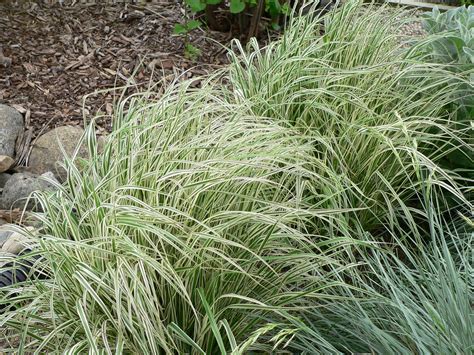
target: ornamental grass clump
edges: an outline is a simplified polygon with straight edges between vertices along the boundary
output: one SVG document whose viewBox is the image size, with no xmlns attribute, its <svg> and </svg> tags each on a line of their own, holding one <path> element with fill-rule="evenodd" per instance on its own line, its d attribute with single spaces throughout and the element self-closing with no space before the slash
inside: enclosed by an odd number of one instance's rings
<svg viewBox="0 0 474 355">
<path fill-rule="evenodd" d="M 434 174 L 439 182 L 454 186 L 453 179 L 465 178 L 439 168 L 439 162 L 457 148 L 473 149 L 465 127 L 459 127 L 453 119 L 455 113 L 448 110 L 450 106 L 464 90 L 458 83 L 466 78 L 462 73 L 452 72 L 448 66 L 427 62 L 423 58 L 411 57 L 399 43 L 396 29 L 400 24 L 395 15 L 388 15 L 383 7 L 361 6 L 356 2 L 349 2 L 339 10 L 314 22 L 304 17 L 294 19 L 291 28 L 280 41 L 273 42 L 261 50 L 255 40 L 246 50 L 236 41 L 229 72 L 232 84 L 231 101 L 242 101 L 248 113 L 273 118 L 279 124 L 296 129 L 313 145 L 316 158 L 313 171 L 324 176 L 327 180 L 316 180 L 314 186 L 315 204 L 328 208 L 343 207 L 361 210 L 347 217 L 352 221 L 358 220 L 353 227 L 373 231 L 379 230 L 382 225 L 390 224 L 405 204 L 415 203 L 417 187 L 428 175 Z"/>
<path fill-rule="evenodd" d="M 326 352 L 319 339 L 323 339 L 336 346 L 339 351 L 347 353 L 359 352 L 381 354 L 424 353 L 463 354 L 472 352 L 474 341 L 474 312 L 473 255 L 472 247 L 474 234 L 472 214 L 470 223 L 459 219 L 448 221 L 440 217 L 436 194 L 426 193 L 430 204 L 412 213 L 424 213 L 429 216 L 427 224 L 419 228 L 399 225 L 397 233 L 392 236 L 393 242 L 384 244 L 375 241 L 371 235 L 365 234 L 365 242 L 371 244 L 353 245 L 359 252 L 359 266 L 342 271 L 348 281 L 345 287 L 327 290 L 338 301 L 330 301 L 330 297 L 319 301 L 317 307 L 309 305 L 304 315 L 304 323 L 293 342 L 297 350 L 310 354 Z M 427 189 L 433 188 L 428 182 Z"/>
<path fill-rule="evenodd" d="M 223 352 L 237 347 L 237 343 L 270 320 L 283 318 L 287 304 L 295 305 L 305 292 L 299 285 L 308 284 L 321 285 L 323 267 L 332 263 L 343 249 L 341 241 L 324 240 L 324 248 L 334 247 L 326 253 L 315 253 L 320 247 L 307 233 L 306 220 L 325 217 L 306 207 L 302 190 L 313 174 L 304 167 L 312 159 L 311 147 L 294 132 L 265 118 L 243 115 L 240 106 L 225 103 L 209 88 L 192 93 L 186 87 L 171 88 L 157 103 L 138 97 L 132 97 L 118 108 L 113 129 L 102 152 L 98 152 L 92 127 L 85 138 L 90 148 L 90 161 L 66 161 L 68 178 L 54 195 L 37 195 L 44 213 L 38 216 L 44 225 L 36 250 L 43 256 L 36 266 L 46 278 L 14 286 L 5 292 L 2 303 L 10 307 L 1 320 L 10 329 L 21 323 L 20 330 L 8 333 L 6 337 L 20 336 L 24 349 L 42 352 L 71 351 L 154 353 L 167 352 Z M 280 332 L 285 322 L 271 326 L 275 332 Z"/>
</svg>

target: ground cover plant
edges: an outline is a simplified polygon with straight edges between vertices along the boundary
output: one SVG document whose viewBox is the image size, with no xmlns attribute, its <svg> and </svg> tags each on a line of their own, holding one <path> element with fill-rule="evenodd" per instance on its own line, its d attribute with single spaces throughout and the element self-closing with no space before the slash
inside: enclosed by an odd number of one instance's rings
<svg viewBox="0 0 474 355">
<path fill-rule="evenodd" d="M 192 89 L 189 82 L 172 84 L 158 100 L 149 98 L 150 93 L 128 97 L 116 109 L 112 132 L 99 153 L 91 125 L 85 138 L 90 150 L 90 160 L 67 159 L 68 180 L 56 193 L 36 196 L 44 212 L 37 214 L 44 226 L 36 237 L 35 253 L 41 256 L 33 271 L 43 275 L 2 290 L 0 323 L 7 340 L 19 339 L 19 352 L 164 353 L 235 353 L 283 351 L 302 353 L 366 352 L 383 353 L 469 353 L 473 348 L 472 243 L 473 229 L 472 202 L 468 197 L 468 177 L 439 164 L 450 151 L 441 142 L 448 140 L 457 147 L 473 149 L 451 117 L 450 107 L 468 84 L 465 74 L 406 51 L 397 42 L 392 29 L 397 22 L 382 10 L 351 2 L 321 19 L 295 16 L 282 39 L 260 49 L 255 41 L 245 49 L 235 41 L 230 67 L 204 80 L 201 89 Z M 456 209 L 445 203 L 447 196 L 456 196 Z"/>
<path fill-rule="evenodd" d="M 452 113 L 452 119 L 457 123 L 457 131 L 465 137 L 471 145 L 474 144 L 471 122 L 474 115 L 474 99 L 472 93 L 472 87 L 474 83 L 474 6 L 463 6 L 442 13 L 436 8 L 431 12 L 424 15 L 424 27 L 431 36 L 414 47 L 414 52 L 430 61 L 442 65 L 447 63 L 447 69 L 460 73 L 464 77 L 457 82 L 461 89 L 457 94 L 457 100 L 450 104 L 448 108 Z M 471 167 L 474 163 L 474 151 L 452 144 L 448 139 L 444 144 L 452 150 L 444 159 L 443 164 L 451 169 L 462 170 L 462 174 L 473 178 Z"/>
<path fill-rule="evenodd" d="M 205 1 L 197 0 L 186 0 L 185 3 L 194 15 L 200 14 L 205 20 L 208 26 L 214 30 L 227 31 L 233 27 L 234 32 L 236 29 L 241 35 L 245 34 L 244 38 L 249 38 L 258 35 L 259 29 L 263 24 L 262 15 L 265 14 L 271 17 L 273 25 L 279 25 L 280 16 L 289 13 L 291 5 L 289 1 L 266 0 L 233 0 L 226 2 L 219 0 L 209 0 Z M 180 30 L 179 32 L 188 31 L 187 24 L 194 23 L 199 26 L 201 22 L 195 22 L 198 20 L 191 20 L 181 24 L 177 24 L 176 28 Z"/>
</svg>

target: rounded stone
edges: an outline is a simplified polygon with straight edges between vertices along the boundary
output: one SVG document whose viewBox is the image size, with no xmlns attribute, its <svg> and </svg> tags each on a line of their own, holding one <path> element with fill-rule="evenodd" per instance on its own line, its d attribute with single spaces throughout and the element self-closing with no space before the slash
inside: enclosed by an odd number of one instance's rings
<svg viewBox="0 0 474 355">
<path fill-rule="evenodd" d="M 12 167 L 14 163 L 14 159 L 9 156 L 4 155 L 0 155 L 0 173 L 2 173 L 8 170 Z"/>
<path fill-rule="evenodd" d="M 82 128 L 75 126 L 61 126 L 50 131 L 39 137 L 33 146 L 29 159 L 29 165 L 32 171 L 37 174 L 42 174 L 49 171 L 53 172 L 60 181 L 64 180 L 66 176 L 66 172 L 60 165 L 63 160 L 63 149 L 68 156 L 72 156 L 76 149 L 79 141 L 84 133 Z M 78 157 L 85 158 L 88 153 L 86 144 L 82 144 L 78 152 Z"/>
<path fill-rule="evenodd" d="M 11 174 L 5 173 L 0 173 L 0 188 L 3 188 L 11 176 Z"/>
<path fill-rule="evenodd" d="M 26 236 L 28 233 L 32 233 L 35 229 L 31 227 L 27 227 L 23 229 L 26 234 L 20 233 L 16 230 L 19 226 L 9 225 L 4 226 L 0 227 L 0 240 L 1 248 L 2 252 L 13 254 L 20 254 L 24 250 L 26 245 L 30 244 L 31 242 L 30 238 Z"/>
<path fill-rule="evenodd" d="M 2 228 L 0 228 L 0 248 L 2 247 L 9 238 L 14 232 L 13 231 L 5 230 Z M 2 224 L 2 226 L 7 226 L 10 224 L 4 223 L 6 224 Z"/>
<path fill-rule="evenodd" d="M 15 155 L 15 147 L 16 141 L 19 135 L 23 130 L 23 117 L 18 111 L 11 107 L 6 105 L 0 104 L 0 155 L 8 156 L 13 158 Z"/>
<path fill-rule="evenodd" d="M 16 208 L 23 209 L 27 202 L 26 209 L 29 210 L 35 209 L 35 202 L 33 198 L 28 199 L 33 192 L 50 190 L 54 189 L 53 185 L 47 181 L 43 179 L 45 177 L 54 180 L 54 176 L 50 171 L 41 176 L 37 176 L 29 173 L 17 173 L 12 175 L 8 180 L 3 188 L 2 195 L 0 199 L 0 208 L 6 210 L 14 209 Z"/>
</svg>

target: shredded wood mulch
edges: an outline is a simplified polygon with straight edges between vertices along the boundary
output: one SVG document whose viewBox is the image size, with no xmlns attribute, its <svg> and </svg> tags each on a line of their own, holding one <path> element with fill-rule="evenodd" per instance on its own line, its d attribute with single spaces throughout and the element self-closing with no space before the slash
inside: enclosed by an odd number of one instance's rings
<svg viewBox="0 0 474 355">
<path fill-rule="evenodd" d="M 33 138 L 53 127 L 61 125 L 83 125 L 83 119 L 103 115 L 97 122 L 99 135 L 109 130 L 114 96 L 122 94 L 120 90 L 109 90 L 129 85 L 127 94 L 146 90 L 150 83 L 180 75 L 184 79 L 199 76 L 226 64 L 226 55 L 223 47 L 229 40 L 229 34 L 197 29 L 190 34 L 191 43 L 203 52 L 196 60 L 187 59 L 184 54 L 184 38 L 172 35 L 174 25 L 183 19 L 183 9 L 179 3 L 171 0 L 139 6 L 128 4 L 102 4 L 98 1 L 93 4 L 84 4 L 73 2 L 44 1 L 30 2 L 9 0 L 5 2 L 0 1 L 0 103 L 11 105 L 24 113 Z"/>
</svg>

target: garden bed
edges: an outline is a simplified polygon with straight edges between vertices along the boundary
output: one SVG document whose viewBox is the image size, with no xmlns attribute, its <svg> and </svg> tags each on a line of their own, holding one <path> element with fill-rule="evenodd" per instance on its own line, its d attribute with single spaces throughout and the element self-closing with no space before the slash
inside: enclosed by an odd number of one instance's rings
<svg viewBox="0 0 474 355">
<path fill-rule="evenodd" d="M 350 1 L 337 11 L 329 12 L 323 24 L 308 16 L 296 19 L 279 41 L 270 41 L 264 50 L 235 46 L 229 54 L 229 64 L 219 74 L 201 82 L 199 90 L 188 90 L 197 83 L 174 81 L 162 95 L 129 95 L 118 103 L 127 110 L 113 110 L 114 122 L 110 136 L 96 138 L 95 131 L 63 126 L 68 149 L 78 134 L 83 144 L 74 153 L 53 158 L 64 163 L 56 178 L 50 170 L 36 177 L 13 174 L 7 181 L 1 197 L 9 206 L 19 201 L 12 195 L 12 185 L 49 183 L 32 194 L 33 225 L 30 229 L 10 226 L 8 232 L 19 232 L 16 246 L 8 235 L 8 258 L 15 261 L 40 256 L 29 264 L 29 279 L 12 282 L 12 264 L 6 265 L 8 282 L 1 289 L 0 337 L 4 351 L 32 353 L 220 353 L 224 354 L 269 353 L 464 353 L 472 348 L 472 230 L 472 135 L 473 91 L 470 38 L 456 24 L 470 20 L 466 8 L 444 15 L 434 12 L 426 27 L 430 37 L 409 51 L 399 45 L 413 35 L 400 21 L 412 22 L 407 15 Z M 23 128 L 23 116 L 7 105 L 0 106 L 4 127 L 14 126 L 7 143 Z M 45 143 L 58 140 L 57 128 L 40 137 L 35 144 L 41 164 L 55 154 L 44 154 Z M 448 50 L 445 39 L 463 42 L 464 52 Z M 12 246 L 24 248 L 19 252 L 10 251 Z"/>
</svg>

